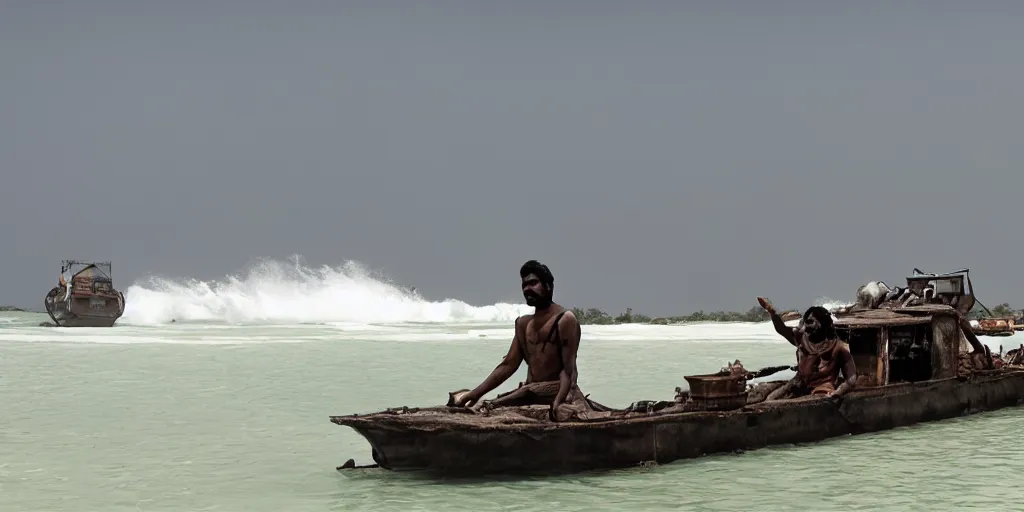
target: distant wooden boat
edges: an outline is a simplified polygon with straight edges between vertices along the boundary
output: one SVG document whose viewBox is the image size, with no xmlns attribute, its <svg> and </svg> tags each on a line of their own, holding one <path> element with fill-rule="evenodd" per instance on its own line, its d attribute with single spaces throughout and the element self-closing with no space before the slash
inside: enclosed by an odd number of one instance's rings
<svg viewBox="0 0 1024 512">
<path fill-rule="evenodd" d="M 561 473 L 626 467 L 698 457 L 713 453 L 755 449 L 771 445 L 812 442 L 843 435 L 872 432 L 1018 405 L 1024 401 L 1024 366 L 1003 366 L 997 369 L 989 350 L 976 338 L 960 309 L 970 310 L 974 298 L 964 297 L 963 278 L 960 274 L 907 278 L 918 299 L 917 304 L 848 312 L 836 317 L 835 326 L 853 354 L 859 372 L 857 387 L 842 398 L 808 397 L 765 402 L 764 397 L 784 380 L 747 386 L 750 374 L 721 373 L 686 377 L 691 384 L 689 392 L 681 392 L 674 401 L 640 401 L 625 409 L 598 412 L 563 422 L 550 421 L 546 406 L 504 407 L 475 411 L 462 407 L 393 408 L 381 412 L 330 417 L 333 423 L 353 428 L 369 442 L 374 467 L 455 475 L 481 475 L 491 473 Z M 351 459 L 338 470 L 356 468 Z"/>
<path fill-rule="evenodd" d="M 974 332 L 978 335 L 1003 337 L 1007 336 L 1011 336 L 1018 330 L 1014 318 L 1007 317 L 1001 318 L 983 318 L 977 320 L 978 325 L 972 326 Z"/>
<path fill-rule="evenodd" d="M 780 317 L 786 322 L 789 322 L 794 320 L 798 320 L 802 318 L 802 313 L 797 311 L 788 311 L 780 313 Z"/>
<path fill-rule="evenodd" d="M 51 289 L 44 299 L 44 305 L 47 312 L 57 326 L 66 327 L 110 327 L 123 315 L 125 307 L 124 295 L 113 286 L 110 262 L 84 262 L 73 260 L 64 260 L 58 285 Z M 73 271 L 70 279 L 65 280 L 64 273 Z"/>
</svg>

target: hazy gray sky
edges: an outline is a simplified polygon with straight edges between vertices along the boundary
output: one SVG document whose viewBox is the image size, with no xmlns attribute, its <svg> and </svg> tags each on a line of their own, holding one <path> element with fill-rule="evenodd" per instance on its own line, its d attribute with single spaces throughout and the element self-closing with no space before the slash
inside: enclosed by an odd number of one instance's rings
<svg viewBox="0 0 1024 512">
<path fill-rule="evenodd" d="M 701 309 L 746 309 L 765 293 L 781 306 L 805 306 L 819 296 L 850 300 L 859 284 L 875 278 L 897 283 L 915 267 L 934 272 L 969 266 L 982 302 L 1020 301 L 1021 211 L 1024 5 L 1014 2 L 500 2 L 150 2 L 6 0 L 0 4 L 0 165 L 1 303 L 37 307 L 56 279 L 62 257 L 111 259 L 120 289 L 149 274 L 213 279 L 242 269 L 255 258 L 303 254 L 312 265 L 357 259 L 434 298 L 455 297 L 480 305 L 519 299 L 517 267 L 531 257 L 550 264 L 556 279 L 556 299 L 566 304 L 667 314 Z"/>
</svg>

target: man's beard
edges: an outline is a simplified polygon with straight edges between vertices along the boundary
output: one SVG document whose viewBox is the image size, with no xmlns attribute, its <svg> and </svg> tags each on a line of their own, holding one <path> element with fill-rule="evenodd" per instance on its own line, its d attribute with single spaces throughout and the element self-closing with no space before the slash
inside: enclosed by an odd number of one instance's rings
<svg viewBox="0 0 1024 512">
<path fill-rule="evenodd" d="M 542 309 L 548 307 L 552 302 L 550 297 L 546 297 L 542 296 L 536 294 L 531 291 L 526 291 L 524 295 L 527 305 L 533 307 Z"/>
<path fill-rule="evenodd" d="M 812 342 L 818 342 L 822 341 L 826 338 L 824 329 L 820 327 L 816 328 L 806 328 L 805 333 Z"/>
</svg>

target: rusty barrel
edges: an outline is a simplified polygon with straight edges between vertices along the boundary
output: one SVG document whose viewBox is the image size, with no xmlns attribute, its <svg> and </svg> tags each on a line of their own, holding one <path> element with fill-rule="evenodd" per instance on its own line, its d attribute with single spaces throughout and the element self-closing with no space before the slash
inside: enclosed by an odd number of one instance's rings
<svg viewBox="0 0 1024 512">
<path fill-rule="evenodd" d="M 699 375 L 683 376 L 689 384 L 689 400 L 696 408 L 704 410 L 727 410 L 742 407 L 747 403 L 746 374 L 733 375 L 707 374 L 709 375 Z"/>
</svg>

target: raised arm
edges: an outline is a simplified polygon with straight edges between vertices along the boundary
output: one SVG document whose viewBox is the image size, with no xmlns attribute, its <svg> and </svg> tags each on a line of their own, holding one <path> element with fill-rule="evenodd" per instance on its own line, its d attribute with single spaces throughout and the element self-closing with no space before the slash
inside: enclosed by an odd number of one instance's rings
<svg viewBox="0 0 1024 512">
<path fill-rule="evenodd" d="M 471 406 L 486 394 L 502 384 L 518 370 L 523 360 L 523 355 L 520 349 L 520 340 L 521 334 L 518 317 L 515 322 L 514 336 L 510 348 L 502 360 L 485 379 L 484 381 L 469 393 L 456 401 L 455 406 Z"/>
<path fill-rule="evenodd" d="M 563 403 L 569 392 L 577 383 L 578 373 L 576 363 L 581 334 L 581 328 L 577 319 L 572 312 L 568 311 L 563 315 L 558 324 L 559 338 L 564 342 L 559 348 L 562 352 L 563 367 L 559 377 L 559 388 L 552 405 L 553 413 Z M 551 417 L 557 417 L 554 413 Z"/>
<path fill-rule="evenodd" d="M 991 352 L 977 337 L 968 319 L 963 314 L 958 314 L 958 322 L 964 336 L 972 348 L 972 353 L 976 353 L 983 357 L 984 369 L 994 369 L 994 363 L 992 359 Z"/>
<path fill-rule="evenodd" d="M 794 346 L 798 346 L 796 334 L 796 329 L 785 325 L 784 321 L 776 311 L 771 303 L 764 297 L 758 297 L 758 301 L 762 308 L 769 314 L 776 332 L 779 334 Z"/>
</svg>

